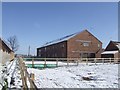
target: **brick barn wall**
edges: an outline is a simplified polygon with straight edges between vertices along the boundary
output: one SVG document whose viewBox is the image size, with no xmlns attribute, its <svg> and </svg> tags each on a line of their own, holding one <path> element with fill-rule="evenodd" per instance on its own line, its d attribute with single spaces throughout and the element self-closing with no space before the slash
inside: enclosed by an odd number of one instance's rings
<svg viewBox="0 0 120 90">
<path fill-rule="evenodd" d="M 67 57 L 72 58 L 80 58 L 80 53 L 83 52 L 81 53 L 87 52 L 85 53 L 90 52 L 92 52 L 95 53 L 97 58 L 98 57 L 102 57 L 100 56 L 102 55 L 98 52 L 102 51 L 102 43 L 92 35 L 88 32 L 87 31 L 83 31 L 85 32 L 82 32 L 79 34 L 68 40 L 67 45 L 67 53 L 68 51 Z M 83 46 L 83 42 L 80 41 L 82 40 L 87 41 L 91 41 L 87 43 L 89 43 L 89 46 Z M 98 46 L 99 43 L 99 48 Z M 100 54 L 96 54 L 97 53 L 98 53 Z"/>
</svg>

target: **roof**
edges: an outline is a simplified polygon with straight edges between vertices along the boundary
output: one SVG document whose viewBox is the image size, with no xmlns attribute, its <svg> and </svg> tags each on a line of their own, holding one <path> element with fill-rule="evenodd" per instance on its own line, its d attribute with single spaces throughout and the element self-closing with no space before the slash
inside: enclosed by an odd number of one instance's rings
<svg viewBox="0 0 120 90">
<path fill-rule="evenodd" d="M 45 43 L 42 47 L 43 47 L 54 44 L 61 42 L 66 41 L 71 38 L 85 31 L 86 31 L 96 38 L 96 39 L 102 43 L 100 40 L 99 40 L 92 34 L 87 30 L 82 30 L 82 31 L 71 34 L 58 39 Z"/>
<path fill-rule="evenodd" d="M 12 52 L 12 49 L 10 45 L 11 44 L 9 44 L 4 40 L 0 37 L 0 39 Z"/>
<path fill-rule="evenodd" d="M 116 41 L 111 41 L 118 49 L 119 51 L 120 49 L 120 42 Z"/>
<path fill-rule="evenodd" d="M 8 44 L 4 39 L 3 42 L 7 45 L 9 49 L 11 49 L 12 52 L 12 49 L 10 45 L 11 44 Z"/>
<path fill-rule="evenodd" d="M 104 52 L 100 54 L 114 54 L 119 52 L 117 51 L 104 51 Z"/>
<path fill-rule="evenodd" d="M 80 32 L 74 33 L 63 37 L 52 41 L 48 42 L 43 45 L 43 47 L 46 46 L 58 43 L 63 41 L 67 41 L 69 39 L 82 32 L 84 31 L 82 31 Z"/>
</svg>

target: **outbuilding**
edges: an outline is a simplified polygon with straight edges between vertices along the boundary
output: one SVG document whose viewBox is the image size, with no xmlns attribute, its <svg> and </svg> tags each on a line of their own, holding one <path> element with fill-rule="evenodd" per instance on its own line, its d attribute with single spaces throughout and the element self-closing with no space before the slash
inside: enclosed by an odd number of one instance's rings
<svg viewBox="0 0 120 90">
<path fill-rule="evenodd" d="M 105 51 L 101 53 L 101 57 L 104 58 L 120 58 L 120 42 L 114 41 L 110 41 L 105 50 L 103 50 Z"/>
<path fill-rule="evenodd" d="M 8 61 L 10 61 L 14 59 L 14 53 L 11 48 L 7 43 L 8 42 L 6 42 L 0 38 L 0 63 L 4 64 Z"/>
</svg>

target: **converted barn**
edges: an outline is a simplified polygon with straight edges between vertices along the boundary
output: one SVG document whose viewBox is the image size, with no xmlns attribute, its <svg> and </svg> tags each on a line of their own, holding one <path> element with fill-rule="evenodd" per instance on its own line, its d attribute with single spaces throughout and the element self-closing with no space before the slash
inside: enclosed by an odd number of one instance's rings
<svg viewBox="0 0 120 90">
<path fill-rule="evenodd" d="M 5 63 L 8 61 L 15 59 L 14 58 L 14 53 L 10 47 L 9 45 L 8 47 L 8 45 L 5 41 L 0 38 L 0 63 L 4 64 Z"/>
<path fill-rule="evenodd" d="M 92 34 L 87 30 L 82 30 L 84 31 L 79 32 L 69 35 L 66 36 L 59 39 L 55 40 L 52 41 L 47 43 L 41 47 L 37 48 L 37 56 L 43 58 L 90 58 L 101 57 L 102 46 L 102 42 L 99 40 Z"/>
<path fill-rule="evenodd" d="M 101 52 L 101 57 L 104 58 L 120 58 L 120 42 L 112 41 L 111 40 L 102 54 Z"/>
</svg>

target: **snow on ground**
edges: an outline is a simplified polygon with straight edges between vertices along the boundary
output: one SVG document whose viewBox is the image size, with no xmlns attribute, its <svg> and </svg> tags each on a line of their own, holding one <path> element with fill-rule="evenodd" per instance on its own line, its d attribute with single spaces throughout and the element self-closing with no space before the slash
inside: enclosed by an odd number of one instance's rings
<svg viewBox="0 0 120 90">
<path fill-rule="evenodd" d="M 5 79 L 7 75 L 7 65 L 11 62 L 7 61 L 9 62 L 5 62 L 7 63 L 3 65 L 4 64 L 0 63 L 0 90 L 2 89 L 5 84 L 6 84 Z"/>
<path fill-rule="evenodd" d="M 17 59 L 15 59 L 11 68 L 9 71 L 10 71 L 8 76 L 10 80 L 11 76 L 13 80 L 14 81 L 10 81 L 13 83 L 9 84 L 11 85 L 7 87 L 12 88 L 21 88 L 22 86 L 22 80 L 20 79 L 21 77 L 20 71 Z"/>
<path fill-rule="evenodd" d="M 7 80 L 8 84 L 8 88 L 21 88 L 22 84 L 22 82 L 20 78 L 21 76 L 20 75 L 20 71 L 18 65 L 17 59 L 14 60 L 10 62 L 8 62 L 6 63 L 7 69 L 7 73 L 6 71 L 5 77 Z"/>
<path fill-rule="evenodd" d="M 0 90 L 2 89 L 3 77 L 2 79 L 3 74 L 2 69 L 2 64 L 0 62 Z"/>
<path fill-rule="evenodd" d="M 85 63 L 81 63 L 77 66 L 67 66 L 55 68 L 48 68 L 40 70 L 38 69 L 29 68 L 27 69 L 29 73 L 34 73 L 35 75 L 35 84 L 36 84 L 38 88 L 118 88 L 118 64 L 111 64 L 103 63 L 105 64 L 100 63 L 96 65 L 93 63 L 89 63 L 87 66 Z M 92 80 L 83 80 L 86 78 L 90 78 Z"/>
</svg>

